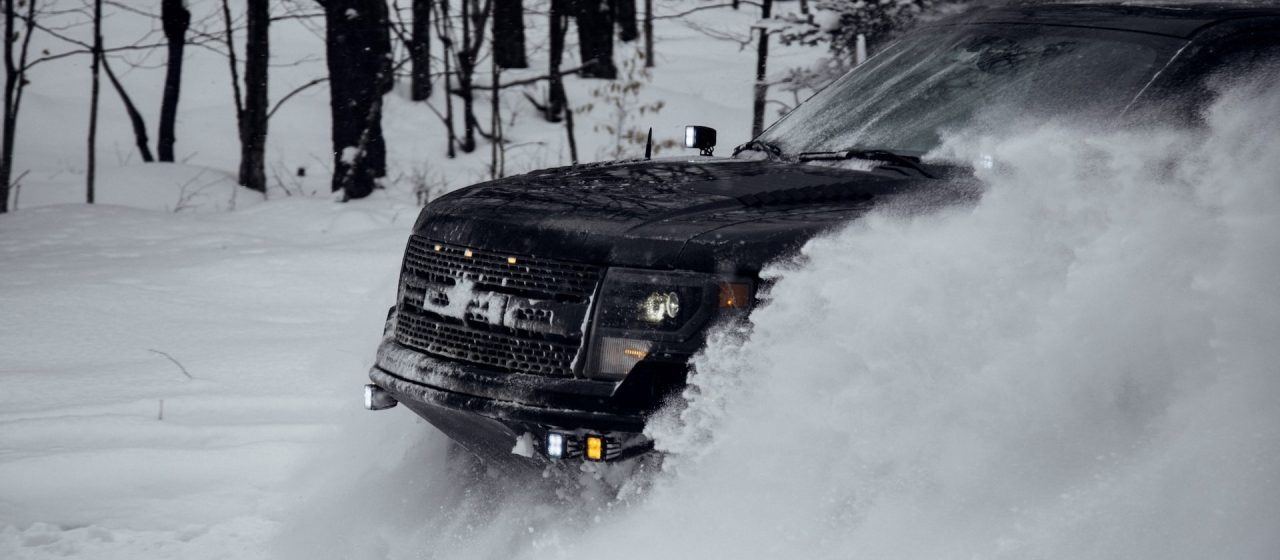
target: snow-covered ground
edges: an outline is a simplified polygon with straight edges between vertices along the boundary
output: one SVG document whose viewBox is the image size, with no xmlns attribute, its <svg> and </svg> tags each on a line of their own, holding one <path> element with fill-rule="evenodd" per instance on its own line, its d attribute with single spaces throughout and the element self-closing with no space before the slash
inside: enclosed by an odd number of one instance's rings
<svg viewBox="0 0 1280 560">
<path fill-rule="evenodd" d="M 178 165 L 137 165 L 130 133 L 111 90 L 104 90 L 104 145 L 97 206 L 81 205 L 85 70 L 75 59 L 42 68 L 25 102 L 17 165 L 28 170 L 17 211 L 0 219 L 0 558 L 568 558 L 573 557 L 1188 558 L 1274 559 L 1280 556 L 1280 288 L 1280 134 L 1256 116 L 1280 114 L 1277 88 L 1238 92 L 1217 107 L 1208 139 L 1161 131 L 1105 136 L 1057 124 L 1014 138 L 957 137 L 950 146 L 961 157 L 996 154 L 1003 164 L 985 175 L 990 190 L 979 206 L 919 219 L 879 214 L 807 246 L 807 261 L 775 267 L 779 280 L 751 333 L 719 333 L 701 358 L 688 409 L 664 416 L 651 430 L 671 460 L 622 490 L 488 478 L 448 451 L 443 437 L 402 407 L 374 414 L 361 410 L 359 394 L 391 300 L 402 246 L 416 213 L 412 175 L 431 175 L 457 187 L 485 175 L 486 155 L 445 161 L 434 115 L 395 96 L 389 105 L 392 184 L 367 200 L 338 205 L 326 198 L 327 98 L 319 88 L 288 102 L 272 122 L 269 159 L 281 172 L 268 201 L 234 186 L 236 148 L 222 58 L 194 49 L 184 89 Z M 715 125 L 730 145 L 749 128 L 751 52 L 662 19 L 659 63 L 644 98 L 667 101 L 653 126 L 674 135 L 686 121 Z M 302 22 L 286 19 L 273 26 L 274 54 L 304 63 L 273 68 L 272 99 L 320 72 L 322 43 Z M 526 109 L 509 131 L 529 144 L 509 160 L 516 169 L 563 162 L 560 128 L 537 121 Z M 122 76 L 142 106 L 157 107 L 163 68 L 137 68 Z M 690 16 L 698 24 L 743 29 L 751 16 L 719 9 Z M 590 126 L 611 116 L 598 108 L 578 124 L 589 150 L 606 150 L 607 139 Z M 117 33 L 152 30 L 154 23 L 116 13 Z M 570 95 L 585 101 L 593 84 L 573 82 Z M 804 60 L 815 53 L 783 50 L 778 60 Z"/>
</svg>

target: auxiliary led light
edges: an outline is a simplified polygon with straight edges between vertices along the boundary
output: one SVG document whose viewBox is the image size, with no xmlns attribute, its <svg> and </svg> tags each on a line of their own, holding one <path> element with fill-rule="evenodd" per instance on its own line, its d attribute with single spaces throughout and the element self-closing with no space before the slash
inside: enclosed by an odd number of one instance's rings
<svg viewBox="0 0 1280 560">
<path fill-rule="evenodd" d="M 473 251 L 469 249 L 465 249 L 464 252 L 464 257 L 465 257 L 469 258 L 473 256 Z"/>
<path fill-rule="evenodd" d="M 565 439 L 563 434 L 553 433 L 549 433 L 547 436 L 547 453 L 550 458 L 557 459 L 564 457 L 565 447 Z"/>
<path fill-rule="evenodd" d="M 585 458 L 591 461 L 604 461 L 604 442 L 603 438 L 599 436 L 590 435 L 586 437 Z"/>
<path fill-rule="evenodd" d="M 507 256 L 507 263 L 511 265 L 515 265 L 517 262 L 517 258 L 513 256 L 509 256 L 508 258 Z"/>
</svg>

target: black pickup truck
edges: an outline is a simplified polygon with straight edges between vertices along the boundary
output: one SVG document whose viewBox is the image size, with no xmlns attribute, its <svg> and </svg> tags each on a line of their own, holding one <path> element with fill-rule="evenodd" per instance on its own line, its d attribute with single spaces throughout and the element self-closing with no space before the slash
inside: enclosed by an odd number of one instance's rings
<svg viewBox="0 0 1280 560">
<path fill-rule="evenodd" d="M 480 457 L 544 464 L 548 461 L 615 461 L 645 453 L 654 446 L 642 433 L 648 416 L 685 387 L 689 357 L 699 350 L 711 325 L 743 318 L 755 304 L 763 265 L 792 254 L 807 240 L 888 203 L 912 212 L 974 200 L 973 166 L 992 162 L 956 162 L 927 157 L 945 132 L 975 125 L 1067 117 L 1129 127 L 1164 118 L 1192 124 L 1213 91 L 1206 78 L 1246 65 L 1274 63 L 1280 44 L 1280 7 L 1175 3 L 1170 5 L 1040 4 L 979 10 L 909 32 L 723 159 L 709 156 L 714 130 L 691 126 L 685 142 L 707 155 L 668 159 L 612 162 L 544 170 L 471 186 L 438 198 L 423 208 L 407 244 L 398 294 L 365 391 L 367 409 L 384 409 L 401 402 Z"/>
</svg>

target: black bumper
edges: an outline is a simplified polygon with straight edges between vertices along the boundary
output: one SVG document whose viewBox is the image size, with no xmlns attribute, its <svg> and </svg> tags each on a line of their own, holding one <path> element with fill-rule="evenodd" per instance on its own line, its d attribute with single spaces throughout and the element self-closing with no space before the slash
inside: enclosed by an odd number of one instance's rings
<svg viewBox="0 0 1280 560">
<path fill-rule="evenodd" d="M 609 443 L 606 460 L 616 460 L 640 454 L 652 449 L 652 442 L 642 435 L 645 419 L 644 411 L 620 406 L 615 396 L 619 383 L 573 378 L 558 378 L 494 371 L 470 365 L 438 359 L 399 344 L 388 337 L 379 345 L 377 362 L 369 374 L 371 381 L 392 394 L 396 399 L 468 449 L 488 459 L 513 460 L 511 453 L 519 437 L 530 433 L 534 441 L 535 463 L 546 459 L 546 434 L 553 431 L 581 439 L 588 434 L 604 436 Z"/>
</svg>

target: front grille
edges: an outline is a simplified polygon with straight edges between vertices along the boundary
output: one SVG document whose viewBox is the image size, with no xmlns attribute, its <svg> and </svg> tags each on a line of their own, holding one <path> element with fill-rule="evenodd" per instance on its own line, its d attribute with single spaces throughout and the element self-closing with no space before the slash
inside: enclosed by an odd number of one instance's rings
<svg viewBox="0 0 1280 560">
<path fill-rule="evenodd" d="M 501 292 L 515 293 L 532 297 L 569 301 L 583 301 L 591 294 L 601 275 L 601 270 L 598 266 L 525 256 L 515 256 L 439 243 L 415 235 L 411 237 L 405 256 L 405 272 L 423 280 L 451 284 L 461 277 Z"/>
<path fill-rule="evenodd" d="M 438 357 L 472 363 L 500 370 L 556 377 L 573 377 L 572 365 L 579 348 L 579 343 L 530 340 L 517 335 L 474 330 L 462 325 L 450 324 L 428 314 L 402 313 L 397 329 L 397 339 L 401 344 L 421 350 Z"/>
<path fill-rule="evenodd" d="M 470 363 L 497 370 L 555 377 L 571 377 L 582 344 L 584 319 L 589 311 L 590 298 L 602 274 L 602 267 L 519 255 L 514 256 L 444 244 L 413 235 L 407 249 L 401 283 L 401 297 L 395 335 L 398 343 L 441 358 Z M 463 296 L 467 301 L 449 302 Z"/>
</svg>

